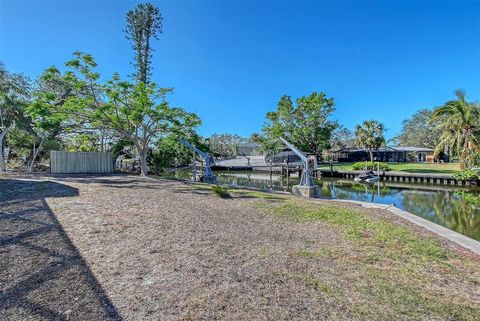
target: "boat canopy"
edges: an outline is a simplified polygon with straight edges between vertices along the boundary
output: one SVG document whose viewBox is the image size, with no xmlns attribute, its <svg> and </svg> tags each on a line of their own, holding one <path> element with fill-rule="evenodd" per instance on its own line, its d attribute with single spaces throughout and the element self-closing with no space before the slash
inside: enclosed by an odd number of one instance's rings
<svg viewBox="0 0 480 321">
<path fill-rule="evenodd" d="M 290 163 L 288 164 L 297 163 L 301 163 L 302 161 L 299 156 L 294 153 L 294 152 L 290 150 L 286 150 L 276 154 L 264 157 L 267 164 L 270 164 L 270 162 L 273 164 L 283 164 Z"/>
</svg>

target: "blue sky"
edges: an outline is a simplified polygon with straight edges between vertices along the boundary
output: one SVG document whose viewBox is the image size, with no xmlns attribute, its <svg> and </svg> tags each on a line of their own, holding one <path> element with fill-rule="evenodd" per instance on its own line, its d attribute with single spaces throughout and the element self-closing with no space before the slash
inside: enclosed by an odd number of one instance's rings
<svg viewBox="0 0 480 321">
<path fill-rule="evenodd" d="M 293 2 L 246 2 L 154 1 L 164 15 L 164 32 L 155 43 L 153 80 L 163 86 L 173 86 L 177 90 L 170 100 L 176 105 L 199 114 L 203 122 L 200 133 L 206 137 L 214 133 L 231 132 L 246 136 L 261 131 L 266 111 L 274 110 L 280 97 L 285 94 L 297 97 L 321 90 L 336 99 L 336 111 L 333 117 L 350 129 L 363 120 L 374 118 L 386 123 L 388 138 L 393 136 L 401 129 L 401 121 L 420 109 L 439 105 L 451 98 L 453 89 L 464 88 L 471 100 L 480 100 L 480 2 L 385 1 L 369 2 Z M 61 66 L 78 50 L 90 53 L 97 59 L 100 71 L 106 80 L 115 70 L 126 76 L 132 73 L 131 58 L 133 53 L 123 33 L 126 12 L 135 6 L 135 1 L 0 1 L 0 58 L 11 71 L 24 73 L 32 77 L 38 76 L 45 68 L 52 65 Z"/>
</svg>

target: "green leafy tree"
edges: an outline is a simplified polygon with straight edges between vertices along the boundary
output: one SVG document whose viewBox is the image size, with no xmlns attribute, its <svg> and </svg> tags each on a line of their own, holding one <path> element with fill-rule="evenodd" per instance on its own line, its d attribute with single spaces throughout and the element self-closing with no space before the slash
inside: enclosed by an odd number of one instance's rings
<svg viewBox="0 0 480 321">
<path fill-rule="evenodd" d="M 430 121 L 433 111 L 428 109 L 421 109 L 415 113 L 412 117 L 403 121 L 402 125 L 402 129 L 399 135 L 397 135 L 394 139 L 395 144 L 399 146 L 409 146 L 430 148 L 434 148 L 439 144 L 441 135 L 442 134 L 441 129 Z"/>
<path fill-rule="evenodd" d="M 3 63 L 0 63 L 0 171 L 5 171 L 6 168 L 4 150 L 5 144 L 5 139 L 10 131 L 17 126 L 18 127 L 22 127 L 26 124 L 25 110 L 30 100 L 31 86 L 30 80 L 26 77 L 20 74 L 12 74 L 7 71 Z"/>
<path fill-rule="evenodd" d="M 115 164 L 118 157 L 122 155 L 126 155 L 126 149 L 127 149 L 132 146 L 131 142 L 127 139 L 123 138 L 117 140 L 112 144 L 111 149 L 113 161 L 114 165 Z"/>
<path fill-rule="evenodd" d="M 277 111 L 267 113 L 266 118 L 266 123 L 263 129 L 263 149 L 278 150 L 281 145 L 278 141 L 278 137 L 283 137 L 289 141 L 301 150 L 307 152 L 321 155 L 322 150 L 330 148 L 330 140 L 333 130 L 339 125 L 334 121 L 328 120 L 334 111 L 334 98 L 327 98 L 325 93 L 321 92 L 319 93 L 315 92 L 308 96 L 303 96 L 296 99 L 296 106 L 294 106 L 290 96 L 283 96 L 280 100 L 277 106 Z"/>
<path fill-rule="evenodd" d="M 190 154 L 190 160 L 192 155 L 186 149 L 183 145 L 179 143 L 178 137 L 175 135 L 169 135 L 160 139 L 156 142 L 155 147 L 148 156 L 148 161 L 152 170 L 155 174 L 159 174 L 166 168 L 171 167 L 175 167 L 179 165 L 183 165 L 182 162 L 184 154 Z"/>
<path fill-rule="evenodd" d="M 83 121 L 84 125 L 92 128 L 103 126 L 112 130 L 121 138 L 129 140 L 138 153 L 140 160 L 141 176 L 148 175 L 147 157 L 149 148 L 155 140 L 173 133 L 184 136 L 189 134 L 201 123 L 197 115 L 187 112 L 183 109 L 170 106 L 167 100 L 167 94 L 173 91 L 169 88 L 160 88 L 154 83 L 146 84 L 142 82 L 134 83 L 121 80 L 118 74 L 114 75 L 112 79 L 103 84 L 99 82 L 100 75 L 95 69 L 97 65 L 92 56 L 84 53 L 76 52 L 74 58 L 65 64 L 72 69 L 64 74 L 63 79 L 69 82 L 74 91 L 73 95 L 68 98 L 62 106 L 64 112 L 79 118 Z"/>
<path fill-rule="evenodd" d="M 73 135 L 69 135 L 66 141 L 66 150 L 74 152 L 78 151 L 85 152 L 91 152 L 98 151 L 98 146 L 97 137 L 95 134 L 88 132 Z"/>
<path fill-rule="evenodd" d="M 442 132 L 440 140 L 435 150 L 435 154 L 437 155 L 446 148 L 448 148 L 459 156 L 460 162 L 460 169 L 464 169 L 470 158 L 476 158 L 476 154 L 480 151 L 480 145 L 479 141 L 480 131 L 480 107 L 474 103 L 467 102 L 465 92 L 461 90 L 455 90 L 456 99 L 448 102 L 434 110 L 430 121 Z"/>
<path fill-rule="evenodd" d="M 355 140 L 358 145 L 368 150 L 370 156 L 370 160 L 373 161 L 373 151 L 378 149 L 380 147 L 385 143 L 384 133 L 385 129 L 383 124 L 375 120 L 368 120 L 356 126 L 355 131 Z"/>
<path fill-rule="evenodd" d="M 14 151 L 14 153 L 21 157 L 29 157 L 32 145 L 32 136 L 25 130 L 17 127 L 13 127 L 8 133 L 6 137 L 6 146 L 10 147 L 10 149 Z"/>
<path fill-rule="evenodd" d="M 182 166 L 191 163 L 193 154 L 192 150 L 180 143 L 180 138 L 187 139 L 190 143 L 206 153 L 210 152 L 207 141 L 201 137 L 195 134 L 193 134 L 188 137 L 180 137 L 176 134 L 171 134 L 156 141 L 155 147 L 149 157 L 148 161 L 153 171 L 157 174 L 163 171 L 164 168 Z"/>
<path fill-rule="evenodd" d="M 32 136 L 32 154 L 29 166 L 27 171 L 33 171 L 34 162 L 38 155 L 46 146 L 50 148 L 59 148 L 61 145 L 61 136 L 64 135 L 68 136 L 67 141 L 75 140 L 78 135 L 85 135 L 77 132 L 83 129 L 81 118 L 75 112 L 76 108 L 67 108 L 67 102 L 71 99 L 78 99 L 80 93 L 76 93 L 71 80 L 72 76 L 69 72 L 64 78 L 59 70 L 54 67 L 50 67 L 44 71 L 37 81 L 38 85 L 33 94 L 33 98 L 26 110 L 29 120 L 27 130 Z"/>
<path fill-rule="evenodd" d="M 330 143 L 331 147 L 333 150 L 337 150 L 348 147 L 353 147 L 355 144 L 355 137 L 351 130 L 348 129 L 340 125 L 333 132 L 331 136 Z"/>
<path fill-rule="evenodd" d="M 213 134 L 208 140 L 209 149 L 216 155 L 223 157 L 235 157 L 237 153 L 237 148 L 245 139 L 240 136 L 236 134 L 231 134 L 225 133 L 227 134 Z"/>
<path fill-rule="evenodd" d="M 151 43 L 152 38 L 158 39 L 158 35 L 162 32 L 162 21 L 163 19 L 158 8 L 149 3 L 142 3 L 137 5 L 135 9 L 128 12 L 126 17 L 127 23 L 125 30 L 126 36 L 131 42 L 132 48 L 135 52 L 134 60 L 133 64 L 136 70 L 135 77 L 137 80 L 146 84 L 148 83 L 152 68 L 151 63 L 153 49 Z"/>
</svg>

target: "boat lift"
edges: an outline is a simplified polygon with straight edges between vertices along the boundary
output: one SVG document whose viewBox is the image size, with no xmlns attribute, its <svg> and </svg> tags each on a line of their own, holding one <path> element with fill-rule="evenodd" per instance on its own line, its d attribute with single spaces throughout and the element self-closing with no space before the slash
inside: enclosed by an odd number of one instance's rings
<svg viewBox="0 0 480 321">
<path fill-rule="evenodd" d="M 204 175 L 200 177 L 200 181 L 207 183 L 214 183 L 216 182 L 216 178 L 213 174 L 212 170 L 211 169 L 211 163 L 210 156 L 204 152 L 200 150 L 186 141 L 182 139 L 179 139 L 180 143 L 189 148 L 193 150 L 194 154 L 194 168 L 193 179 L 196 180 L 196 172 L 195 157 L 195 153 L 198 153 L 204 159 L 205 163 L 205 171 Z"/>
<path fill-rule="evenodd" d="M 280 140 L 298 156 L 301 160 L 303 165 L 303 169 L 299 185 L 292 186 L 292 194 L 297 195 L 308 197 L 314 197 L 318 196 L 318 186 L 315 184 L 309 169 L 309 159 L 301 152 L 294 146 L 282 137 L 280 137 Z"/>
</svg>

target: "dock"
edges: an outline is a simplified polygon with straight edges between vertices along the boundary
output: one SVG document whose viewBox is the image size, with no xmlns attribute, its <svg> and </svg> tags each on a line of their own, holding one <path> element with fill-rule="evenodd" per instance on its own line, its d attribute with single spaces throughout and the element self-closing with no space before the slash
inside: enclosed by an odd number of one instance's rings
<svg viewBox="0 0 480 321">
<path fill-rule="evenodd" d="M 213 170 L 236 171 L 243 171 L 264 172 L 276 174 L 280 174 L 284 176 L 301 175 L 302 167 L 298 164 L 291 164 L 290 166 L 282 165 L 269 166 L 265 161 L 264 157 L 260 156 L 253 156 L 249 157 L 240 157 L 229 159 L 216 161 L 212 168 Z M 412 173 L 400 171 L 374 171 L 374 173 L 380 177 L 382 181 L 434 184 L 462 186 L 480 186 L 479 180 L 473 181 L 461 181 L 454 179 L 451 174 L 421 173 Z M 333 169 L 318 169 L 312 173 L 315 178 L 328 177 L 353 179 L 364 171 L 356 170 L 337 170 Z"/>
<path fill-rule="evenodd" d="M 396 171 L 385 171 L 387 172 L 379 171 L 381 172 L 374 171 L 374 173 L 380 177 L 382 181 L 410 182 L 422 183 L 437 184 L 451 185 L 466 186 L 476 186 L 480 183 L 477 181 L 462 181 L 454 179 L 452 175 L 446 174 L 422 173 L 412 173 Z M 336 177 L 340 177 L 352 179 L 364 171 L 351 171 L 339 170 Z"/>
</svg>

